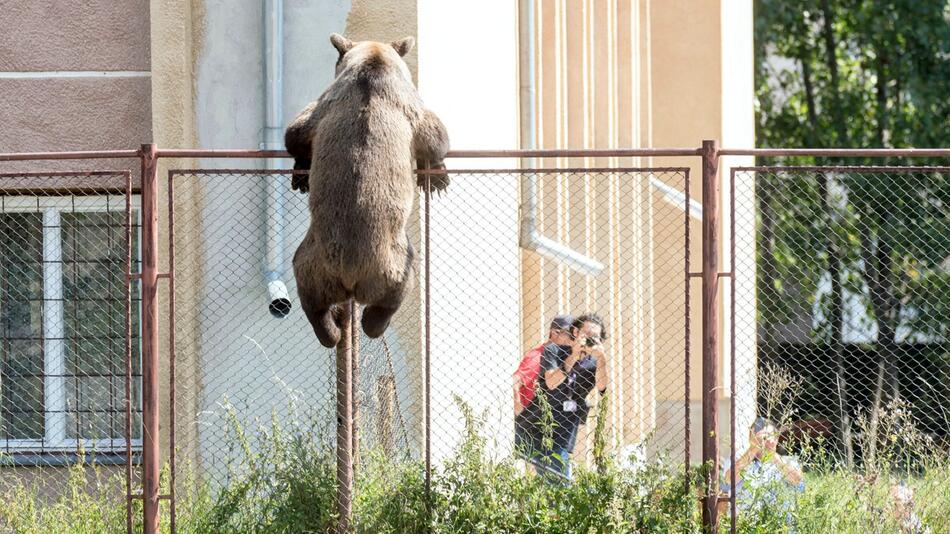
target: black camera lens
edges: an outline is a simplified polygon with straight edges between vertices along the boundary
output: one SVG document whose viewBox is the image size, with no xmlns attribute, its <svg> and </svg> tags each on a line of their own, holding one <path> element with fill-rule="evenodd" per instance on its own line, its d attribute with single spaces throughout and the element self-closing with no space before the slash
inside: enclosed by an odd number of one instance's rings
<svg viewBox="0 0 950 534">
<path fill-rule="evenodd" d="M 585 342 L 586 346 L 591 347 L 595 346 L 597 344 L 597 340 L 594 338 L 589 337 L 585 339 Z"/>
</svg>

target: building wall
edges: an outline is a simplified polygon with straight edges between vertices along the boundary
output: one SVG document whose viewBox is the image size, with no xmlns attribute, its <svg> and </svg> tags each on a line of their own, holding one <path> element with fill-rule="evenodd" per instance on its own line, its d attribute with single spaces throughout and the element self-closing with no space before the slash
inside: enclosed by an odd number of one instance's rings
<svg viewBox="0 0 950 534">
<path fill-rule="evenodd" d="M 752 110 L 752 2 L 702 2 L 635 0 L 587 0 L 576 2 L 536 2 L 537 31 L 538 137 L 542 148 L 695 147 L 700 139 L 720 139 L 724 146 L 752 146 L 754 129 Z M 685 372 L 684 200 L 672 201 L 650 184 L 653 178 L 682 193 L 686 182 L 680 173 L 629 173 L 620 175 L 554 175 L 543 178 L 540 213 L 542 233 L 604 263 L 608 268 L 598 277 L 585 276 L 527 251 L 522 254 L 523 347 L 527 348 L 544 337 L 547 321 L 557 312 L 595 310 L 606 317 L 610 333 L 611 381 L 610 425 L 620 444 L 636 443 L 650 434 L 654 447 L 681 451 L 683 440 Z M 701 382 L 701 284 L 695 278 L 690 287 L 690 358 L 691 452 L 699 452 Z M 754 408 L 755 313 L 744 310 L 736 315 L 738 383 L 753 385 L 739 389 L 740 426 Z M 691 199 L 701 201 L 701 169 L 699 157 L 590 161 L 568 159 L 557 163 L 573 166 L 689 166 Z M 690 217 L 692 271 L 701 271 L 701 218 Z M 754 273 L 740 273 L 737 301 L 754 301 Z M 754 254 L 753 228 L 737 229 L 737 254 Z M 720 384 L 727 386 L 730 374 L 728 337 L 723 336 Z M 728 429 L 728 388 L 723 395 L 723 430 Z M 728 308 L 721 308 L 721 333 L 729 333 Z M 721 214 L 728 214 L 728 188 L 722 188 Z M 728 225 L 721 226 L 723 249 L 728 251 Z M 721 175 L 729 177 L 728 165 L 742 162 L 726 160 Z M 740 196 L 737 202 L 750 207 L 754 199 Z M 724 280 L 722 296 L 728 296 L 729 287 Z"/>
<path fill-rule="evenodd" d="M 464 422 L 456 396 L 485 418 L 485 424 L 493 439 L 492 447 L 500 453 L 510 450 L 513 439 L 513 415 L 511 401 L 511 375 L 520 353 L 520 285 L 518 232 L 519 183 L 513 175 L 456 174 L 446 194 L 433 197 L 431 207 L 431 372 L 432 454 L 437 461 L 451 453 L 462 434 Z M 445 2 L 441 0 L 420 0 L 418 4 L 419 22 L 419 88 L 426 103 L 445 123 L 455 149 L 505 149 L 518 148 L 518 99 L 516 3 L 505 0 L 474 2 Z M 451 169 L 518 167 L 518 161 L 499 159 L 451 160 L 446 163 Z"/>
<path fill-rule="evenodd" d="M 602 280 L 590 280 L 518 248 L 518 181 L 511 177 L 459 175 L 448 193 L 432 203 L 432 435 L 450 437 L 434 444 L 436 458 L 449 454 L 462 427 L 454 394 L 487 414 L 502 451 L 510 441 L 510 374 L 521 351 L 543 338 L 545 322 L 557 311 L 596 309 L 609 314 L 614 361 L 611 422 L 622 440 L 635 441 L 666 420 L 673 428 L 682 416 L 682 328 L 682 289 L 680 264 L 668 244 L 681 241 L 682 212 L 663 202 L 643 179 L 562 177 L 541 188 L 543 232 L 603 261 L 610 267 Z M 0 94 L 0 116 L 1 151 L 131 148 L 152 140 L 163 147 L 254 148 L 260 144 L 264 117 L 261 3 L 249 0 L 162 0 L 115 3 L 0 2 Z M 752 146 L 751 2 L 704 2 L 637 0 L 538 1 L 539 139 L 543 147 L 695 146 L 700 138 L 717 138 L 732 146 Z M 202 449 L 219 448 L 221 435 L 201 434 L 200 417 L 220 417 L 223 401 L 246 405 L 247 422 L 287 404 L 297 392 L 315 405 L 332 399 L 332 357 L 317 346 L 297 305 L 292 315 L 279 321 L 268 314 L 263 279 L 264 181 L 252 176 L 228 182 L 200 176 L 175 182 L 178 219 L 177 337 L 179 444 L 202 442 L 184 457 L 197 462 Z M 284 124 L 332 81 L 335 52 L 326 40 L 331 31 L 386 41 L 409 35 L 418 38 L 417 49 L 406 58 L 425 100 L 446 122 L 455 148 L 516 148 L 518 139 L 516 2 L 449 3 L 432 0 L 339 0 L 324 2 L 285 1 Z M 387 336 L 389 347 L 365 344 L 377 365 L 384 352 L 394 352 L 399 395 L 412 437 L 422 435 L 423 276 Z M 284 186 L 290 219 L 285 245 L 286 266 L 307 225 L 303 199 Z M 690 400 L 695 411 L 700 397 L 699 283 L 694 283 Z M 754 371 L 754 313 L 743 313 L 736 324 L 743 372 Z M 683 159 L 562 161 L 549 163 L 599 165 L 683 165 Z M 222 161 L 164 162 L 159 170 L 163 196 L 167 169 L 221 166 Z M 518 161 L 451 161 L 452 167 L 517 167 Z M 410 223 L 410 236 L 421 255 L 423 239 L 421 209 Z M 750 228 L 737 232 L 739 254 L 754 253 Z M 700 198 L 699 159 L 690 163 L 692 198 Z M 168 245 L 166 203 L 159 202 L 162 246 Z M 694 271 L 700 257 L 698 221 L 692 223 Z M 567 204 L 577 187 L 589 201 Z M 754 389 L 746 389 L 739 404 L 750 407 Z M 752 292 L 755 276 L 746 277 L 740 293 Z M 161 383 L 167 385 L 168 361 L 163 359 Z M 289 270 L 285 278 L 293 298 L 296 292 Z M 259 169 L 264 162 L 249 160 L 240 164 Z M 69 21 L 50 29 L 49 19 Z M 699 436 L 696 414 L 692 436 Z M 137 169 L 134 161 L 116 163 Z"/>
<path fill-rule="evenodd" d="M 61 2 L 50 0 L 27 2 L 4 0 L 0 2 L 0 119 L 0 152 L 26 152 L 125 149 L 134 149 L 153 138 L 151 98 L 152 86 L 149 33 L 150 17 L 148 2 L 139 0 L 117 3 L 107 1 Z M 84 161 L 32 161 L 1 164 L 0 172 L 43 171 L 80 171 L 96 169 L 132 170 L 137 180 L 138 160 L 88 160 Z M 18 479 L 26 484 L 34 484 L 41 494 L 56 494 L 70 475 L 63 468 L 5 467 L 1 476 L 6 480 Z M 104 473 L 120 472 L 121 467 L 103 466 Z M 56 462 L 55 458 L 40 458 L 44 461 Z"/>
<path fill-rule="evenodd" d="M 0 92 L 5 97 L 0 100 L 0 151 L 13 152 L 134 148 L 152 138 L 150 97 L 151 87 L 148 1 L 138 0 L 116 4 L 107 0 L 65 4 L 54 1 L 23 2 L 4 0 L 0 4 Z M 134 161 L 93 162 L 42 162 L 42 169 L 81 170 L 93 168 L 121 169 L 138 168 Z M 6 165 L 4 169 L 15 169 L 17 165 Z"/>
</svg>

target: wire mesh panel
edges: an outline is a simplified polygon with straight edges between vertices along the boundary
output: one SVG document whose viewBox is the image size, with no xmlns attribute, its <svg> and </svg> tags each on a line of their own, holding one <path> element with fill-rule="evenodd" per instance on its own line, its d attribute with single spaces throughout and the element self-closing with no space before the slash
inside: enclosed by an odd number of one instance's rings
<svg viewBox="0 0 950 534">
<path fill-rule="evenodd" d="M 279 529 L 289 515 L 277 513 L 279 509 L 307 510 L 297 524 L 322 529 L 336 522 L 336 411 L 337 405 L 336 352 L 320 345 L 299 304 L 291 259 L 311 223 L 306 195 L 291 191 L 291 171 L 233 170 L 177 170 L 170 173 L 174 232 L 176 405 L 177 478 L 185 491 L 179 499 L 190 498 L 186 490 L 206 492 L 217 512 L 199 526 L 213 530 Z M 357 480 L 376 456 L 407 459 L 421 455 L 420 411 L 422 370 L 419 363 L 420 298 L 398 312 L 384 336 L 369 340 L 355 322 L 352 380 L 353 455 Z M 275 316 L 269 284 L 276 280 L 286 284 L 289 309 L 283 317 Z"/>
<path fill-rule="evenodd" d="M 812 492 L 837 483 L 843 485 L 834 498 L 853 501 L 876 524 L 903 531 L 914 525 L 944 528 L 949 479 L 947 475 L 950 383 L 950 220 L 948 167 L 760 167 L 733 169 L 735 196 L 752 202 L 736 204 L 733 229 L 754 239 L 735 238 L 733 257 L 737 285 L 754 284 L 756 291 L 734 301 L 734 322 L 756 321 L 755 339 L 733 338 L 737 354 L 756 344 L 756 359 L 735 359 L 737 397 L 753 393 L 757 399 L 757 415 L 769 420 L 780 435 L 779 461 L 803 467 Z M 738 418 L 734 461 L 759 463 L 767 443 L 750 434 L 752 415 Z M 738 485 L 739 522 L 763 511 L 751 507 L 753 482 Z M 777 527 L 793 521 L 808 521 L 806 505 L 791 511 L 790 507 L 771 507 Z M 783 484 L 797 488 L 797 477 L 785 473 Z"/>
<path fill-rule="evenodd" d="M 499 463 L 510 462 L 556 480 L 572 477 L 571 469 L 591 470 L 608 462 L 631 468 L 662 458 L 683 469 L 686 415 L 686 235 L 691 214 L 687 185 L 688 169 L 592 169 L 453 171 L 449 195 L 432 197 L 430 218 L 431 454 L 435 473 L 476 453 Z"/>
<path fill-rule="evenodd" d="M 30 511 L 19 507 L 27 503 L 51 503 L 72 492 L 101 492 L 107 501 L 122 502 L 121 496 L 131 490 L 124 467 L 129 459 L 136 462 L 141 444 L 141 377 L 138 342 L 138 283 L 128 280 L 125 273 L 138 268 L 137 204 L 128 171 L 0 173 L 0 495 L 7 508 L 0 519 L 0 527 L 20 528 L 30 524 Z"/>
</svg>

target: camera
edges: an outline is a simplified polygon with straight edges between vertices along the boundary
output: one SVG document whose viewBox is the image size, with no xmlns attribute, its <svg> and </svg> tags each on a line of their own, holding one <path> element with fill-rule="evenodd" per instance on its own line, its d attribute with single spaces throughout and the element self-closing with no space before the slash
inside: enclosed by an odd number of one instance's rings
<svg viewBox="0 0 950 534">
<path fill-rule="evenodd" d="M 588 347 L 593 347 L 597 344 L 597 340 L 594 338 L 587 337 L 586 339 L 585 337 L 585 345 Z"/>
</svg>

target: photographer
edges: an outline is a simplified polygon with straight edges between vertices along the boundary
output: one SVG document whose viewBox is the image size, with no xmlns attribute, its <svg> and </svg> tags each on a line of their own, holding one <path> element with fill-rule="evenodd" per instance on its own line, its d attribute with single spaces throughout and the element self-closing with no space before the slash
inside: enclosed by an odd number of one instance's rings
<svg viewBox="0 0 950 534">
<path fill-rule="evenodd" d="M 553 432 L 553 448 L 541 448 L 550 468 L 567 480 L 571 479 L 570 455 L 574 450 L 579 426 L 585 424 L 590 410 L 585 398 L 595 387 L 602 396 L 607 389 L 607 361 L 603 342 L 606 338 L 603 320 L 597 314 L 585 314 L 575 319 L 571 328 L 572 343 L 568 345 L 550 345 L 545 348 L 541 360 L 541 368 L 543 376 L 542 386 L 550 406 L 554 425 Z"/>
<path fill-rule="evenodd" d="M 781 455 L 777 451 L 779 433 L 775 425 L 766 419 L 758 416 L 750 429 L 750 443 L 748 448 L 736 461 L 736 498 L 738 510 L 758 512 L 763 507 L 770 507 L 789 513 L 794 503 L 794 494 L 804 491 L 804 481 L 801 466 L 792 458 Z M 731 479 L 733 466 L 726 460 L 721 489 L 727 495 L 731 493 Z M 787 520 L 791 520 L 790 513 Z"/>
</svg>

